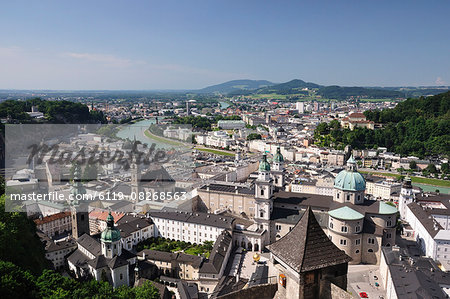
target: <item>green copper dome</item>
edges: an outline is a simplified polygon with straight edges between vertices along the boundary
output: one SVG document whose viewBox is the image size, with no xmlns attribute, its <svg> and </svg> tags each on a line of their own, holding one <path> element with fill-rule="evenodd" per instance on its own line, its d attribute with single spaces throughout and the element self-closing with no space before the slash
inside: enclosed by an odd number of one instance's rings
<svg viewBox="0 0 450 299">
<path fill-rule="evenodd" d="M 284 158 L 281 153 L 280 147 L 278 145 L 277 150 L 277 151 L 274 157 L 273 161 L 276 163 L 282 163 L 284 160 Z"/>
<path fill-rule="evenodd" d="M 114 227 L 114 219 L 110 212 L 107 218 L 107 227 L 101 234 L 101 241 L 104 242 L 115 242 L 120 240 L 121 239 L 121 235 L 119 230 L 118 229 Z"/>
<path fill-rule="evenodd" d="M 270 164 L 268 163 L 266 154 L 264 152 L 262 160 L 260 162 L 259 167 L 259 171 L 270 171 Z"/>
<path fill-rule="evenodd" d="M 366 187 L 365 179 L 356 169 L 356 162 L 352 155 L 347 162 L 347 169 L 340 172 L 335 179 L 334 183 L 334 187 L 341 190 L 348 191 L 364 191 Z"/>
</svg>

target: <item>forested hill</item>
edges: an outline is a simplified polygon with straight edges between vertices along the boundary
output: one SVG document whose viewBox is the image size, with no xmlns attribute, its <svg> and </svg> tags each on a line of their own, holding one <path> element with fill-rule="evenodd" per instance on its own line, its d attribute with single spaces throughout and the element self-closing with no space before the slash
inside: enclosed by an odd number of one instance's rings
<svg viewBox="0 0 450 299">
<path fill-rule="evenodd" d="M 308 82 L 299 79 L 295 79 L 288 82 L 274 85 L 258 89 L 255 93 L 263 94 L 267 93 L 288 94 L 295 94 L 300 93 L 303 88 L 313 89 L 322 87 L 319 85 L 314 83 Z"/>
<path fill-rule="evenodd" d="M 318 94 L 325 98 L 343 100 L 352 97 L 377 98 L 403 98 L 406 96 L 403 92 L 391 90 L 383 89 L 368 88 L 358 87 L 349 87 L 331 86 L 327 86 L 319 89 Z"/>
<path fill-rule="evenodd" d="M 9 118 L 14 121 L 26 122 L 30 122 L 33 120 L 27 112 L 31 112 L 31 107 L 36 106 L 39 111 L 43 113 L 47 122 L 54 123 L 105 123 L 106 119 L 101 111 L 89 111 L 89 108 L 85 104 L 68 101 L 48 101 L 37 98 L 24 101 L 10 100 L 4 101 L 0 103 L 0 118 Z"/>
<path fill-rule="evenodd" d="M 202 93 L 220 93 L 224 94 L 239 91 L 249 91 L 254 90 L 275 84 L 266 80 L 251 80 L 245 79 L 243 80 L 235 80 L 211 86 L 201 89 L 195 92 Z"/>
<path fill-rule="evenodd" d="M 450 157 L 450 92 L 447 92 L 433 96 L 410 99 L 398 104 L 394 109 L 376 110 L 366 111 L 365 114 L 368 119 L 382 124 L 382 128 L 373 130 L 362 128 L 356 128 L 352 131 L 342 128 L 337 120 L 333 120 L 330 124 L 324 123 L 319 124 L 315 131 L 315 135 L 316 143 L 322 146 L 330 146 L 343 149 L 345 145 L 350 144 L 353 148 L 358 149 L 385 147 L 389 150 L 404 156 L 414 155 L 422 158 L 428 156 L 445 156 Z"/>
<path fill-rule="evenodd" d="M 428 97 L 412 98 L 398 104 L 394 109 L 374 110 L 366 111 L 365 114 L 368 119 L 380 123 L 395 123 L 407 120 L 421 117 L 426 118 L 435 118 L 450 119 L 450 91 L 436 95 Z"/>
</svg>

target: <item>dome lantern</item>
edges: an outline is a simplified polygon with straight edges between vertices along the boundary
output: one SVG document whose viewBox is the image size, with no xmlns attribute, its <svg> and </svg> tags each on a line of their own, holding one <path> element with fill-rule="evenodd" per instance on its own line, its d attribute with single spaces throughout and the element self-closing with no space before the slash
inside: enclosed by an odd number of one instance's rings
<svg viewBox="0 0 450 299">
<path fill-rule="evenodd" d="M 267 156 L 266 153 L 264 153 L 262 159 L 259 164 L 259 171 L 262 172 L 266 172 L 270 171 L 270 165 L 267 160 Z"/>
<path fill-rule="evenodd" d="M 284 158 L 282 154 L 281 153 L 280 145 L 279 147 L 278 145 L 276 153 L 273 160 L 276 163 L 280 163 L 284 162 Z"/>
</svg>

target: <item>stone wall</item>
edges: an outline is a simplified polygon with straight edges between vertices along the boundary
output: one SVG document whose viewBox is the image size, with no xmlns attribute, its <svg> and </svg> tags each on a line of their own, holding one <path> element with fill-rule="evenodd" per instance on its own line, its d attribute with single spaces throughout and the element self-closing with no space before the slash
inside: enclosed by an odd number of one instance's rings
<svg viewBox="0 0 450 299">
<path fill-rule="evenodd" d="M 323 299 L 350 299 L 354 298 L 352 295 L 345 290 L 337 286 L 333 283 L 328 280 L 321 280 L 320 285 L 320 298 Z"/>
<path fill-rule="evenodd" d="M 237 291 L 221 296 L 216 297 L 218 298 L 223 299 L 270 299 L 274 298 L 278 285 L 276 284 L 263 284 L 265 285 L 260 285 Z"/>
</svg>

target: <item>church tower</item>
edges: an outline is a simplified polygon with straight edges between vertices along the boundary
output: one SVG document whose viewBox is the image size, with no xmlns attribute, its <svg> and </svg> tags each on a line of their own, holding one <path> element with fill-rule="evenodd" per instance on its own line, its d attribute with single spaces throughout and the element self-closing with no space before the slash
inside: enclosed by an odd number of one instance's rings
<svg viewBox="0 0 450 299">
<path fill-rule="evenodd" d="M 72 226 L 72 234 L 73 238 L 77 239 L 84 234 L 90 234 L 89 225 L 88 205 L 83 201 L 82 196 L 86 194 L 86 190 L 83 185 L 81 181 L 81 169 L 79 165 L 76 165 L 75 167 L 72 186 L 70 191 L 72 199 L 70 204 L 71 208 Z M 79 203 L 81 199 L 81 204 Z"/>
<path fill-rule="evenodd" d="M 259 229 L 264 229 L 269 233 L 270 223 L 270 217 L 272 210 L 273 206 L 272 199 L 273 189 L 272 180 L 270 172 L 270 165 L 268 162 L 265 152 L 259 165 L 258 173 L 258 177 L 255 183 L 255 216 L 254 218 L 258 225 Z M 268 244 L 268 237 L 267 242 Z"/>
<path fill-rule="evenodd" d="M 121 235 L 118 229 L 114 227 L 114 219 L 110 211 L 107 220 L 107 226 L 105 230 L 101 234 L 101 246 L 102 254 L 107 258 L 112 258 L 116 256 L 120 256 L 122 252 Z"/>
<path fill-rule="evenodd" d="M 274 155 L 272 167 L 272 174 L 274 181 L 274 186 L 279 188 L 283 188 L 284 186 L 284 158 L 281 152 L 280 146 L 278 146 L 277 149 L 276 154 Z"/>
<path fill-rule="evenodd" d="M 139 197 L 139 192 L 141 191 L 141 187 L 140 183 L 141 179 L 141 173 L 139 165 L 140 164 L 134 163 L 131 164 L 131 170 L 130 168 L 131 174 L 131 193 L 134 194 L 130 197 L 133 199 L 138 199 Z"/>
<path fill-rule="evenodd" d="M 407 205 L 414 201 L 414 197 L 412 185 L 410 176 L 406 176 L 402 185 L 399 201 L 399 207 L 400 217 L 405 220 L 406 214 L 406 209 Z"/>
</svg>

